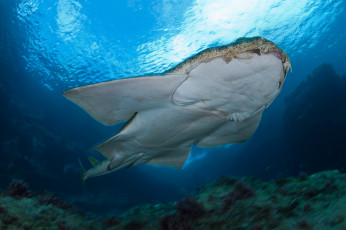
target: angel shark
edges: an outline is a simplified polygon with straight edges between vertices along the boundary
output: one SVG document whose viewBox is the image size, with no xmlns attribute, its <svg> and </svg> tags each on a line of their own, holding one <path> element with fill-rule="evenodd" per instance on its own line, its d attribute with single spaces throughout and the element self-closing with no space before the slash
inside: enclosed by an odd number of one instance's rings
<svg viewBox="0 0 346 230">
<path fill-rule="evenodd" d="M 231 44 L 207 49 L 191 57 L 164 73 L 157 75 L 114 80 L 75 88 L 65 91 L 64 96 L 82 108 L 95 119 L 105 125 L 111 125 L 128 120 L 121 131 L 103 143 L 94 148 L 106 158 L 101 164 L 91 157 L 94 167 L 83 173 L 83 179 L 108 173 L 118 169 L 144 163 L 149 164 L 170 166 L 181 168 L 189 156 L 192 144 L 201 147 L 209 147 L 242 142 L 250 138 L 259 124 L 263 110 L 268 107 L 279 93 L 287 73 L 291 68 L 289 59 L 285 52 L 273 43 L 261 37 L 241 38 Z"/>
</svg>

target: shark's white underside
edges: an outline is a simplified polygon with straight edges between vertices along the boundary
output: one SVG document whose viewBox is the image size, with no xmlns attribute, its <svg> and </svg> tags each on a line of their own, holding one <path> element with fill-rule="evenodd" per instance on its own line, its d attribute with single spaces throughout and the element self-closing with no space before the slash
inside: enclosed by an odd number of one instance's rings
<svg viewBox="0 0 346 230">
<path fill-rule="evenodd" d="M 148 76 L 117 80 L 79 87 L 63 92 L 66 97 L 81 107 L 98 121 L 106 125 L 112 125 L 122 121 L 129 120 L 120 132 L 95 148 L 106 157 L 105 161 L 84 173 L 83 178 L 105 174 L 120 168 L 135 165 L 142 163 L 172 166 L 181 168 L 189 156 L 192 143 L 200 147 L 209 147 L 246 141 L 254 132 L 260 121 L 263 110 L 268 107 L 279 93 L 290 65 L 287 55 L 274 44 L 262 38 L 252 38 L 243 40 L 231 45 L 207 50 L 189 59 L 170 71 L 158 76 Z"/>
</svg>

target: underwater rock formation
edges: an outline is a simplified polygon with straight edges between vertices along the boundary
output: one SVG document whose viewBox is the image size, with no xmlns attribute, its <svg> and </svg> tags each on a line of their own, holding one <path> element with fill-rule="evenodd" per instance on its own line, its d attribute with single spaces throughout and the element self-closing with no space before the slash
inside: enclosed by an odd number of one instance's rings
<svg viewBox="0 0 346 230">
<path fill-rule="evenodd" d="M 81 211 L 74 208 L 70 205 L 61 200 L 52 194 L 42 193 L 41 194 L 35 193 L 29 189 L 28 185 L 22 181 L 15 180 L 10 183 L 7 190 L 0 193 L 0 230 L 15 229 L 35 230 L 52 229 L 61 230 L 84 229 L 105 229 L 105 223 L 99 220 L 91 218 Z"/>
<path fill-rule="evenodd" d="M 54 196 L 50 199 L 43 199 L 40 195 L 34 194 L 29 197 L 12 197 L 8 191 L 1 194 L 0 199 L 0 229 L 68 229 L 72 230 L 77 229 L 142 230 L 172 230 L 183 229 L 188 230 L 192 229 L 201 230 L 227 229 L 248 230 L 281 229 L 333 229 L 342 230 L 346 229 L 346 175 L 336 170 L 322 172 L 311 175 L 302 174 L 296 178 L 284 178 L 269 182 L 265 182 L 252 178 L 235 178 L 223 177 L 211 184 L 200 187 L 194 197 L 188 197 L 178 202 L 159 203 L 154 205 L 150 204 L 134 207 L 119 217 L 110 217 L 104 220 L 89 216 L 67 205 Z"/>
<path fill-rule="evenodd" d="M 335 170 L 317 173 L 309 176 L 302 174 L 296 178 L 284 178 L 269 182 L 265 182 L 251 178 L 233 178 L 223 177 L 212 184 L 201 187 L 195 196 L 187 198 L 179 202 L 165 203 L 153 205 L 143 205 L 130 210 L 122 216 L 122 221 L 111 229 L 151 229 L 170 230 L 183 229 L 187 230 L 194 229 L 208 230 L 221 229 L 253 230 L 278 229 L 346 229 L 346 212 L 345 208 L 346 198 L 346 175 Z M 138 228 L 128 228 L 135 224 Z"/>
<path fill-rule="evenodd" d="M 301 165 L 301 169 L 309 173 L 321 170 L 321 168 L 326 169 L 341 169 L 345 167 L 346 158 L 345 154 L 346 122 L 346 78 L 338 76 L 330 64 L 322 64 L 315 69 L 295 90 L 286 100 L 286 107 L 284 115 L 285 133 L 289 143 L 290 152 L 296 163 Z"/>
</svg>

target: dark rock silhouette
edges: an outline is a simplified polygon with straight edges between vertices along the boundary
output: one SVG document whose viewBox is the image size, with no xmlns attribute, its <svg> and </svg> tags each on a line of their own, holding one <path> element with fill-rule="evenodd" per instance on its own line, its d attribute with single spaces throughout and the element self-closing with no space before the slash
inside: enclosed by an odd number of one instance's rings
<svg viewBox="0 0 346 230">
<path fill-rule="evenodd" d="M 301 83 L 291 95 L 287 97 L 284 119 L 284 131 L 289 143 L 290 152 L 296 163 L 300 165 L 303 171 L 310 172 L 314 172 L 323 169 L 332 169 L 336 168 L 341 169 L 345 167 L 345 160 L 346 120 L 346 80 L 337 75 L 330 64 L 322 64 L 315 69 L 307 78 L 304 82 Z"/>
</svg>

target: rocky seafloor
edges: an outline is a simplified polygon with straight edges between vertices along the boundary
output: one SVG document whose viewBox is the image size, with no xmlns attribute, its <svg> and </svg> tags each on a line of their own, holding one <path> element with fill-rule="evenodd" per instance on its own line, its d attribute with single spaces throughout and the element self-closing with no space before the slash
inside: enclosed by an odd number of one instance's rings
<svg viewBox="0 0 346 230">
<path fill-rule="evenodd" d="M 241 230 L 264 230 L 268 229 L 289 230 L 293 229 L 336 230 L 346 230 L 346 175 L 335 170 L 317 173 L 310 176 L 303 174 L 295 178 L 284 178 L 269 182 L 265 182 L 252 178 L 237 178 L 223 177 L 211 184 L 199 188 L 195 196 L 187 197 L 180 201 L 139 206 L 131 209 L 121 216 L 102 219 L 89 216 L 49 193 L 32 193 L 23 181 L 12 181 L 7 190 L 1 193 L 0 202 L 0 229 L 56 229 L 61 230 L 84 229 L 93 229 L 134 230 L 138 229 L 185 230 L 195 229 L 200 230 L 214 229 Z"/>
</svg>

